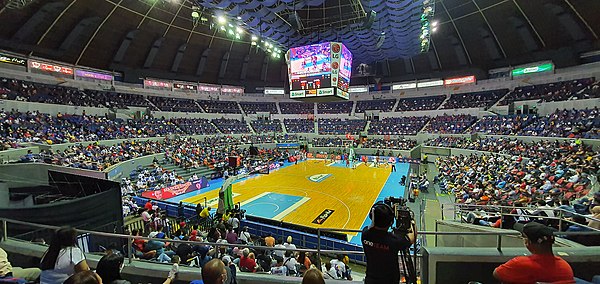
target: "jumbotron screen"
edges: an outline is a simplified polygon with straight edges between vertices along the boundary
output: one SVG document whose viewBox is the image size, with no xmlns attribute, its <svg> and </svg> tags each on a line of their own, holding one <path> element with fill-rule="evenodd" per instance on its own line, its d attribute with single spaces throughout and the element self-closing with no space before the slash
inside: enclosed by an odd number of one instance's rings
<svg viewBox="0 0 600 284">
<path fill-rule="evenodd" d="M 287 59 L 291 98 L 300 98 L 322 96 L 337 96 L 345 99 L 349 99 L 348 90 L 352 67 L 352 54 L 342 43 L 332 42 L 323 43 L 291 48 L 286 55 Z"/>
</svg>

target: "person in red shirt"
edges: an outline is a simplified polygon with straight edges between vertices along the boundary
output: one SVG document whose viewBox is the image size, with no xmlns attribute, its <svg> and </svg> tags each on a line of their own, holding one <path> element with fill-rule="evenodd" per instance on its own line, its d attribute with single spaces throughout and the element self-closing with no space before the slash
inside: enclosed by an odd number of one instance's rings
<svg viewBox="0 0 600 284">
<path fill-rule="evenodd" d="M 151 201 L 149 199 L 146 204 L 145 202 L 144 208 L 149 209 L 147 210 L 151 210 L 153 209 L 153 205 Z"/>
<path fill-rule="evenodd" d="M 243 254 L 239 261 L 240 270 L 246 272 L 256 272 L 256 266 L 257 268 L 256 262 L 254 258 L 254 254 L 249 252 L 247 248 L 243 250 Z"/>
<path fill-rule="evenodd" d="M 545 282 L 557 284 L 564 284 L 575 283 L 572 269 L 566 261 L 559 257 L 554 255 L 552 249 L 552 245 L 554 241 L 553 229 L 537 222 L 530 222 L 525 224 L 515 224 L 514 228 L 522 233 L 525 246 L 533 255 L 527 256 L 522 256 L 516 257 L 501 265 L 494 270 L 493 276 L 503 283 L 524 284 L 533 284 L 537 282 Z"/>
</svg>

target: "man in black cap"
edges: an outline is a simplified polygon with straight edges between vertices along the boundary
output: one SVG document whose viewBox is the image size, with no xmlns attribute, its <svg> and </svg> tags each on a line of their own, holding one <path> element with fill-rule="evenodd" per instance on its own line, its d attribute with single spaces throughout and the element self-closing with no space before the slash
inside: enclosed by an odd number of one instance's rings
<svg viewBox="0 0 600 284">
<path fill-rule="evenodd" d="M 552 245 L 554 241 L 553 229 L 537 222 L 530 222 L 525 224 L 515 224 L 515 230 L 520 231 L 524 240 L 525 247 L 533 254 L 529 256 L 522 256 L 516 257 L 496 268 L 493 273 L 494 277 L 504 283 L 534 283 L 538 282 L 559 283 L 575 283 L 572 269 L 566 261 L 559 257 L 554 255 L 552 249 Z"/>
</svg>

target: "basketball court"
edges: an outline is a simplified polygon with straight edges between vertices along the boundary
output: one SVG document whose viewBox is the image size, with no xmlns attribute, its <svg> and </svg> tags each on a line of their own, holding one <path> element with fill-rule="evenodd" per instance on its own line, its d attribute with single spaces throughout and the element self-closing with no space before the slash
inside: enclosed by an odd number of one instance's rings
<svg viewBox="0 0 600 284">
<path fill-rule="evenodd" d="M 356 168 L 346 167 L 344 162 L 335 162 L 319 160 L 309 160 L 295 164 L 287 163 L 281 168 L 271 172 L 267 175 L 255 175 L 241 180 L 233 184 L 233 197 L 234 203 L 240 202 L 242 208 L 250 215 L 277 220 L 314 228 L 362 229 L 364 225 L 369 223 L 367 218 L 370 207 L 377 201 L 391 195 L 398 197 L 404 195 L 404 186 L 398 185 L 401 175 L 408 175 L 409 165 L 401 163 L 396 164 L 397 171 L 392 173 L 390 166 L 381 165 L 377 167 L 370 163 L 359 163 Z M 218 192 L 222 183 L 222 179 L 212 181 L 208 188 L 178 196 L 168 200 L 174 202 L 182 201 L 189 204 L 204 203 L 206 198 L 208 205 L 214 209 L 217 208 Z"/>
</svg>

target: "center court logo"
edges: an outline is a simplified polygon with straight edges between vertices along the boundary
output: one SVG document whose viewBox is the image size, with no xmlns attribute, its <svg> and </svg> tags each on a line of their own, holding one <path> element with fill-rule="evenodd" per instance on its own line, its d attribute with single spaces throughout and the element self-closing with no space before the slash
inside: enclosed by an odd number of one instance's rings
<svg viewBox="0 0 600 284">
<path fill-rule="evenodd" d="M 313 175 L 308 178 L 310 181 L 319 183 L 320 182 L 326 179 L 332 175 L 330 174 L 316 174 L 318 175 Z"/>
</svg>

